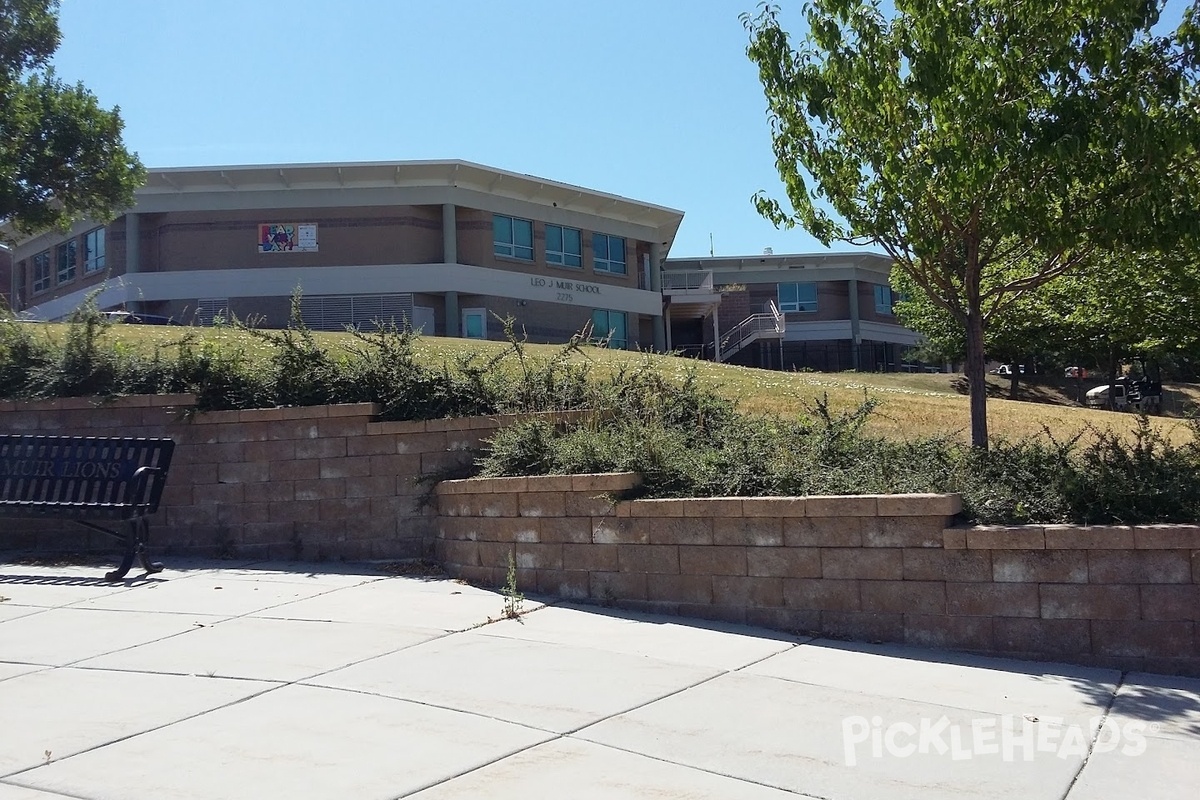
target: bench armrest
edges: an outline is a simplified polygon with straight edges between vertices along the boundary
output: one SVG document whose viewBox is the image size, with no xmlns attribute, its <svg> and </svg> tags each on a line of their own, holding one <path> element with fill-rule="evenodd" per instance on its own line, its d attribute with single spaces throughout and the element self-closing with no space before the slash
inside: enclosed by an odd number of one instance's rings
<svg viewBox="0 0 1200 800">
<path fill-rule="evenodd" d="M 135 471 L 132 479 L 130 503 L 137 510 L 154 509 L 157 505 L 156 499 L 160 496 L 166 476 L 165 471 L 160 467 L 142 466 Z"/>
</svg>

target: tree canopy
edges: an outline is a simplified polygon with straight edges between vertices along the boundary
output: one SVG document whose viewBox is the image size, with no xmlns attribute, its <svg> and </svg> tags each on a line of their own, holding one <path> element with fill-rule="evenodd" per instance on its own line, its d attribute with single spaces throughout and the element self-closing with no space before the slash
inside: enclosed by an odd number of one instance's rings
<svg viewBox="0 0 1200 800">
<path fill-rule="evenodd" d="M 145 171 L 136 155 L 127 151 L 122 140 L 123 123 L 118 109 L 104 110 L 84 84 L 70 85 L 58 79 L 49 63 L 60 42 L 57 0 L 0 0 L 0 221 L 10 222 L 17 231 L 31 232 L 67 224 L 79 217 L 106 219 L 133 204 L 133 191 L 144 182 Z"/>
<path fill-rule="evenodd" d="M 779 7 L 768 5 L 742 19 L 750 35 L 748 55 L 758 68 L 766 99 L 777 165 L 791 210 L 762 193 L 754 198 L 759 212 L 780 226 L 801 225 L 827 245 L 834 241 L 881 246 L 902 272 L 965 332 L 973 445 L 987 447 L 984 335 L 989 323 L 1005 314 L 1020 296 L 1061 275 L 1086 268 L 1095 252 L 1170 248 L 1200 228 L 1200 211 L 1194 202 L 1200 130 L 1197 120 L 1195 6 L 1172 34 L 1156 33 L 1163 0 L 975 0 L 953 4 L 935 0 L 898 0 L 886 15 L 879 0 L 812 0 L 804 5 L 809 31 L 796 50 L 782 26 Z"/>
<path fill-rule="evenodd" d="M 1082 366 L 1107 371 L 1116 363 L 1141 357 L 1187 372 L 1200 363 L 1200 254 L 1182 247 L 1172 252 L 1097 253 L 1081 268 L 1024 294 L 986 328 L 985 350 L 989 358 L 1005 362 Z M 964 331 L 947 312 L 914 287 L 907 275 L 898 272 L 893 281 L 906 296 L 895 308 L 903 324 L 925 335 L 927 352 L 947 360 L 962 361 L 966 351 Z M 1015 386 L 1019 372 L 1012 375 Z"/>
</svg>

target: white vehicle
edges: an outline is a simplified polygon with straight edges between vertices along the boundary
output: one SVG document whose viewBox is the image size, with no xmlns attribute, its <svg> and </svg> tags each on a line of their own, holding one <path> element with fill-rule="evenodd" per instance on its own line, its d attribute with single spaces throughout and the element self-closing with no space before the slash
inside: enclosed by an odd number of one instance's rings
<svg viewBox="0 0 1200 800">
<path fill-rule="evenodd" d="M 1085 397 L 1085 405 L 1090 408 L 1107 408 L 1109 404 L 1110 387 L 1112 392 L 1112 406 L 1115 410 L 1123 411 L 1132 409 L 1149 413 L 1155 412 L 1161 407 L 1162 395 L 1161 383 L 1144 379 L 1138 380 L 1122 377 L 1117 379 L 1111 387 L 1107 384 L 1095 387 L 1087 391 Z"/>
</svg>

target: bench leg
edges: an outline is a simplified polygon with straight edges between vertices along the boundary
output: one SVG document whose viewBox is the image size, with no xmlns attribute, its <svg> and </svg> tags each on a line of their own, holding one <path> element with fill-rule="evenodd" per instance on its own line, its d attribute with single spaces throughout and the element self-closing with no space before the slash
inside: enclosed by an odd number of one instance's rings
<svg viewBox="0 0 1200 800">
<path fill-rule="evenodd" d="M 130 527 L 128 535 L 124 537 L 125 547 L 121 562 L 117 569 L 105 574 L 105 578 L 110 581 L 123 580 L 132 567 L 135 556 L 138 558 L 144 570 L 150 574 L 162 571 L 164 567 L 162 563 L 150 561 L 146 549 L 148 538 L 148 520 L 144 518 L 129 520 Z"/>
<path fill-rule="evenodd" d="M 147 552 L 149 524 L 148 519 L 142 518 L 137 522 L 140 522 L 140 529 L 136 547 L 138 556 L 143 569 L 149 574 L 161 572 L 164 568 L 163 563 L 159 562 L 150 561 Z"/>
<path fill-rule="evenodd" d="M 122 580 L 127 574 L 132 566 L 138 543 L 138 524 L 141 520 L 131 520 L 129 533 L 124 538 L 125 546 L 121 562 L 117 569 L 106 573 L 105 578 L 110 581 Z"/>
</svg>

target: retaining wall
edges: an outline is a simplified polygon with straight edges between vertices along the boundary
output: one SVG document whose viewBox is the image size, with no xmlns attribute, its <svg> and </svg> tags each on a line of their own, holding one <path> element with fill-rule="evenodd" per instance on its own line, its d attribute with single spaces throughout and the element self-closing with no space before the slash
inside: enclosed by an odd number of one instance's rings
<svg viewBox="0 0 1200 800">
<path fill-rule="evenodd" d="M 496 587 L 504 583 L 511 553 L 522 590 L 643 610 L 731 621 L 850 639 L 881 641 L 1200 676 L 1200 526 L 954 528 L 961 503 L 956 495 L 919 495 L 614 501 L 611 497 L 637 484 L 638 475 L 618 474 L 443 481 L 433 504 L 421 507 L 422 477 L 467 463 L 482 439 L 521 416 L 382 423 L 373 404 L 199 413 L 191 395 L 127 397 L 99 405 L 90 397 L 30 403 L 0 402 L 0 432 L 171 437 L 177 444 L 161 509 L 152 521 L 151 544 L 155 552 L 285 559 L 394 559 L 436 556 L 457 576 Z M 63 522 L 5 520 L 0 550 L 113 551 L 109 538 Z M 579 414 L 555 414 L 566 422 Z"/>
<path fill-rule="evenodd" d="M 1160 525 L 1127 527 L 1026 526 L 1018 528 L 953 528 L 962 501 L 955 495 L 922 495 L 612 501 L 608 495 L 635 485 L 636 474 L 451 480 L 439 484 L 438 555 L 453 575 L 495 586 L 504 583 L 510 552 L 522 590 L 640 610 L 739 622 L 850 639 L 893 642 L 1027 658 L 1200 676 L 1200 525 Z"/>
<path fill-rule="evenodd" d="M 480 440 L 519 416 L 463 418 L 418 422 L 379 422 L 376 404 L 358 404 L 199 413 L 191 395 L 125 397 L 99 404 L 95 398 L 72 398 L 26 403 L 0 402 L 0 432 L 19 434 L 170 437 L 177 443 L 160 509 L 151 522 L 151 546 L 156 552 L 286 559 L 400 559 L 430 556 L 437 509 L 417 505 L 426 488 L 418 478 L 469 462 Z M 6 520 L 0 550 L 113 552 L 112 539 L 62 521 Z"/>
</svg>

